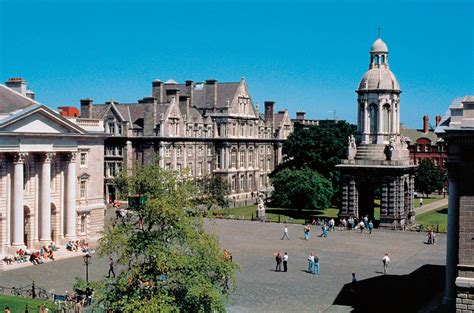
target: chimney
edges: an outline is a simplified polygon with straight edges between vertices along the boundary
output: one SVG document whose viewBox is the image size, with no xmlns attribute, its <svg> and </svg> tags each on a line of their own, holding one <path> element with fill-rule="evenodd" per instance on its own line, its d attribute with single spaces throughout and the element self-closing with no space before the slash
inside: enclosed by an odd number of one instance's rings
<svg viewBox="0 0 474 313">
<path fill-rule="evenodd" d="M 93 100 L 89 98 L 85 99 L 81 99 L 80 102 L 80 117 L 83 118 L 92 118 L 92 104 Z"/>
<path fill-rule="evenodd" d="M 178 103 L 179 103 L 179 88 L 175 87 L 173 87 L 169 89 L 166 89 L 166 102 L 169 103 L 173 103 L 171 102 Z"/>
<path fill-rule="evenodd" d="M 424 115 L 423 120 L 423 132 L 426 133 L 429 131 L 429 119 L 428 115 Z"/>
<path fill-rule="evenodd" d="M 210 107 L 216 107 L 217 105 L 217 80 L 213 79 L 208 79 L 210 80 L 206 80 L 205 87 L 206 101 L 206 105 Z"/>
<path fill-rule="evenodd" d="M 154 97 L 160 103 L 164 102 L 163 101 L 163 84 L 159 79 L 152 81 L 152 97 Z"/>
<path fill-rule="evenodd" d="M 436 115 L 435 119 L 436 123 L 436 127 L 439 125 L 441 120 L 441 116 L 440 115 Z"/>
<path fill-rule="evenodd" d="M 144 106 L 144 114 L 143 135 L 146 136 L 154 136 L 155 134 L 155 128 L 157 123 L 156 119 L 157 111 L 157 105 L 156 98 L 152 97 L 145 97 L 141 102 Z"/>
<path fill-rule="evenodd" d="M 26 80 L 25 80 L 22 78 L 9 78 L 5 84 L 6 84 L 6 86 L 21 94 L 25 96 L 27 96 L 27 89 Z"/>
<path fill-rule="evenodd" d="M 33 100 L 35 100 L 35 92 L 31 91 L 32 90 L 27 90 L 26 95 L 28 97 Z"/>
<path fill-rule="evenodd" d="M 193 95 L 195 83 L 191 80 L 187 80 L 185 81 L 186 91 L 189 96 L 189 105 L 191 105 L 192 107 L 193 101 Z"/>
<path fill-rule="evenodd" d="M 305 115 L 306 113 L 302 111 L 298 112 L 296 112 L 296 119 L 299 120 L 303 120 L 305 119 Z"/>
<path fill-rule="evenodd" d="M 274 106 L 275 102 L 273 101 L 265 101 L 264 103 L 265 111 L 264 115 L 265 121 L 269 122 L 272 124 L 273 124 L 274 112 Z"/>
</svg>

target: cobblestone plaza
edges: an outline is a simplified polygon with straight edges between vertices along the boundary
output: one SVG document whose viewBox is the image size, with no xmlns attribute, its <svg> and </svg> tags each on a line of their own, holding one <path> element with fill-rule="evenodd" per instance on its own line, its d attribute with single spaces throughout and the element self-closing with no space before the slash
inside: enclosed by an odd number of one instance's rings
<svg viewBox="0 0 474 313">
<path fill-rule="evenodd" d="M 415 282 L 404 279 L 427 264 L 441 267 L 445 261 L 445 235 L 439 235 L 436 239 L 436 245 L 425 245 L 426 234 L 413 232 L 389 231 L 375 231 L 371 234 L 354 231 L 342 231 L 330 232 L 327 238 L 317 237 L 321 230 L 317 227 L 313 227 L 311 238 L 308 242 L 303 239 L 303 225 L 288 225 L 290 240 L 280 240 L 283 234 L 284 224 L 226 220 L 212 220 L 207 223 L 207 229 L 218 234 L 222 248 L 230 250 L 233 255 L 233 260 L 241 266 L 237 274 L 237 287 L 228 300 L 228 312 L 348 312 L 353 309 L 344 302 L 336 299 L 342 299 L 341 295 L 351 281 L 351 273 L 355 272 L 359 284 L 373 286 L 367 293 L 359 292 L 360 301 L 367 302 L 367 311 L 379 310 L 374 306 L 375 296 L 373 289 L 381 288 L 385 284 L 395 285 L 406 284 L 405 289 L 411 287 Z M 33 279 L 38 286 L 60 293 L 70 290 L 76 276 L 84 277 L 85 270 L 82 257 L 78 257 L 0 273 L 1 285 L 7 287 L 29 285 Z M 91 280 L 102 279 L 107 273 L 107 259 L 100 259 L 93 255 L 89 276 Z M 320 259 L 322 273 L 318 277 L 307 273 L 307 255 L 315 251 Z M 275 266 L 274 255 L 277 251 L 289 253 L 288 273 L 274 272 Z M 389 274 L 383 277 L 381 257 L 388 252 L 391 259 Z M 435 277 L 434 273 L 424 274 L 423 278 L 427 289 L 434 288 L 430 282 L 430 277 Z M 407 299 L 403 298 L 403 290 L 399 289 L 401 303 L 407 303 Z"/>
</svg>

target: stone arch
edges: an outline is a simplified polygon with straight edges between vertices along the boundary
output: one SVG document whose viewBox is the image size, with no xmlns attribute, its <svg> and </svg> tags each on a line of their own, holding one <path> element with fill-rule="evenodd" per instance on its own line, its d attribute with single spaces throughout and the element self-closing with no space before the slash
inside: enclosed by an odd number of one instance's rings
<svg viewBox="0 0 474 313">
<path fill-rule="evenodd" d="M 25 205 L 24 204 L 23 210 L 24 208 L 24 243 L 29 247 L 31 246 L 33 242 L 34 226 L 34 222 L 33 215 L 29 207 Z"/>
<path fill-rule="evenodd" d="M 51 203 L 51 240 L 55 242 L 59 240 L 60 220 L 60 213 L 58 209 L 54 203 Z"/>
</svg>

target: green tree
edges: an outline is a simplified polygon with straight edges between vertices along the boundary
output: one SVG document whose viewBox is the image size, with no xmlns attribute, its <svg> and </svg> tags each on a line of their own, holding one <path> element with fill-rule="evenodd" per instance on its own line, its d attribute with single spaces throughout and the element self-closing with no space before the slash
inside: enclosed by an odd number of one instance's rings
<svg viewBox="0 0 474 313">
<path fill-rule="evenodd" d="M 279 171 L 272 175 L 271 179 L 274 190 L 272 194 L 272 199 L 276 205 L 283 207 L 301 210 L 324 209 L 330 205 L 330 200 L 333 194 L 333 190 L 331 182 L 315 171 L 307 168 L 295 169 L 286 168 Z"/>
<path fill-rule="evenodd" d="M 213 206 L 217 206 L 224 207 L 228 205 L 228 195 L 230 192 L 230 187 L 228 183 L 225 179 L 220 176 L 213 175 L 211 176 L 207 176 L 196 181 L 198 191 L 198 195 L 196 198 L 197 203 L 206 206 L 209 211 Z"/>
<path fill-rule="evenodd" d="M 196 193 L 195 185 L 192 181 L 179 179 L 176 172 L 163 170 L 157 162 L 149 165 L 134 167 L 132 177 L 124 174 L 116 181 L 122 195 L 144 195 L 147 200 L 144 205 L 134 208 L 129 215 L 101 238 L 98 251 L 100 256 L 113 256 L 121 270 L 115 278 L 102 281 L 97 289 L 96 295 L 99 302 L 107 308 L 128 312 L 225 312 L 224 299 L 235 279 L 234 274 L 235 264 L 225 260 L 216 237 L 204 231 L 202 217 L 196 214 L 194 197 Z"/>
<path fill-rule="evenodd" d="M 441 169 L 433 164 L 430 159 L 425 159 L 420 162 L 417 168 L 415 178 L 415 189 L 418 191 L 427 195 L 435 191 L 440 190 L 444 187 L 444 183 L 446 179 L 441 170 Z"/>
<path fill-rule="evenodd" d="M 277 169 L 277 171 L 282 168 L 299 168 L 308 167 L 316 171 L 327 178 L 332 178 L 335 174 L 335 166 L 340 163 L 341 159 L 345 158 L 348 144 L 348 137 L 355 134 L 356 126 L 343 121 L 339 121 L 335 123 L 314 126 L 310 128 L 296 128 L 294 132 L 290 135 L 283 145 L 284 161 Z"/>
</svg>

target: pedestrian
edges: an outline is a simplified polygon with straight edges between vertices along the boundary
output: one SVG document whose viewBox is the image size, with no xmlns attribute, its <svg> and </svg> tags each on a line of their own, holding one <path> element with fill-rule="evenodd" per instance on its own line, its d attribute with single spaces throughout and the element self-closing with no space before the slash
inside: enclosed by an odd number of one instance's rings
<svg viewBox="0 0 474 313">
<path fill-rule="evenodd" d="M 283 260 L 283 264 L 284 272 L 288 272 L 287 271 L 288 255 L 286 251 L 285 253 L 282 260 Z"/>
<path fill-rule="evenodd" d="M 310 253 L 309 257 L 308 255 L 308 273 L 312 273 L 313 271 L 314 260 L 314 256 L 313 253 Z"/>
<path fill-rule="evenodd" d="M 304 236 L 305 240 L 309 240 L 310 238 L 310 226 L 308 223 L 305 227 L 304 232 Z"/>
<path fill-rule="evenodd" d="M 319 275 L 320 273 L 320 263 L 319 258 L 316 253 L 314 256 L 314 261 L 313 274 L 315 274 Z"/>
<path fill-rule="evenodd" d="M 329 223 L 329 230 L 331 231 L 335 231 L 335 222 L 333 218 L 330 219 L 328 225 Z"/>
<path fill-rule="evenodd" d="M 114 266 L 114 262 L 112 258 L 113 257 L 109 257 L 109 267 L 108 274 L 107 278 L 110 278 L 110 274 L 112 274 L 115 279 Z"/>
<path fill-rule="evenodd" d="M 422 207 L 423 203 L 423 199 L 424 198 L 420 197 L 419 202 L 419 206 Z"/>
<path fill-rule="evenodd" d="M 5 306 L 5 313 L 11 313 L 9 306 L 7 306 L 9 305 Z"/>
<path fill-rule="evenodd" d="M 275 271 L 281 272 L 282 257 L 280 253 L 281 252 L 277 252 L 275 259 L 276 261 L 276 267 Z"/>
<path fill-rule="evenodd" d="M 372 222 L 371 219 L 368 223 L 368 226 L 369 234 L 373 233 L 372 232 L 373 227 L 374 227 Z"/>
<path fill-rule="evenodd" d="M 353 284 L 357 282 L 356 276 L 355 273 L 352 273 L 352 282 Z"/>
<path fill-rule="evenodd" d="M 348 220 L 349 226 L 350 226 L 350 230 L 353 230 L 354 228 L 354 219 L 351 215 Z"/>
<path fill-rule="evenodd" d="M 383 273 L 386 274 L 387 274 L 388 264 L 390 263 L 390 259 L 388 255 L 388 253 L 385 253 L 384 257 L 382 258 L 383 268 Z"/>
<path fill-rule="evenodd" d="M 368 226 L 368 215 L 366 215 L 363 217 L 364 227 L 367 228 Z"/>
<path fill-rule="evenodd" d="M 362 220 L 359 224 L 359 226 L 361 234 L 362 234 L 364 229 L 365 225 L 363 221 Z"/>
<path fill-rule="evenodd" d="M 289 226 L 285 225 L 284 234 L 282 238 L 280 239 L 282 240 L 286 237 L 289 241 L 290 239 L 288 233 L 288 227 Z"/>
</svg>

